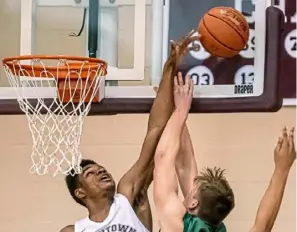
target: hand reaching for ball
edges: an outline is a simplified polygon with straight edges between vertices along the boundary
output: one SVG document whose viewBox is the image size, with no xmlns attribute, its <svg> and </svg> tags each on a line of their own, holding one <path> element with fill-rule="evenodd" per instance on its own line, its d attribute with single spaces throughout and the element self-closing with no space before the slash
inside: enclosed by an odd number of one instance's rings
<svg viewBox="0 0 297 232">
<path fill-rule="evenodd" d="M 195 50 L 193 51 L 197 51 L 201 48 L 200 47 L 199 45 L 193 45 L 194 43 L 192 42 L 197 41 L 200 39 L 200 36 L 193 36 L 193 35 L 195 32 L 193 29 L 187 36 L 183 37 L 178 41 L 177 42 L 172 40 L 170 41 L 171 45 L 171 48 L 169 57 L 166 63 L 168 65 L 178 65 L 181 61 L 184 56 L 190 51 Z M 188 46 L 191 44 L 192 44 L 192 46 Z"/>
</svg>

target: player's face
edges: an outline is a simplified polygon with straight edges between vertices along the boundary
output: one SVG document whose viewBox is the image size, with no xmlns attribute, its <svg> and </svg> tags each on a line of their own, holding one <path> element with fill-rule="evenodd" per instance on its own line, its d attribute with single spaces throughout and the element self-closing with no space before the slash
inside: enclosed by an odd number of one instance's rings
<svg viewBox="0 0 297 232">
<path fill-rule="evenodd" d="M 85 193 L 86 197 L 94 197 L 103 193 L 109 192 L 110 194 L 114 194 L 115 192 L 115 183 L 110 173 L 108 173 L 106 169 L 103 167 L 99 165 L 95 164 L 91 164 L 84 167 L 81 175 L 80 176 L 80 181 L 83 189 Z"/>
</svg>

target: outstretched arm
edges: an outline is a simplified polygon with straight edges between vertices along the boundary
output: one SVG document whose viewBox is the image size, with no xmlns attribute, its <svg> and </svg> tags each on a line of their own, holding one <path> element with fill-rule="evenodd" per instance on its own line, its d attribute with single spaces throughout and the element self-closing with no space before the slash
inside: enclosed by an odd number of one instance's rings
<svg viewBox="0 0 297 232">
<path fill-rule="evenodd" d="M 152 222 L 151 211 L 147 196 L 147 191 L 152 181 L 154 162 L 153 157 L 159 140 L 169 118 L 173 110 L 173 82 L 174 74 L 176 71 L 174 62 L 164 69 L 163 75 L 156 98 L 155 99 L 150 113 L 148 125 L 148 130 L 138 159 L 134 164 L 123 176 L 120 180 L 118 186 L 117 191 L 125 196 L 129 201 L 138 217 L 148 230 L 152 231 Z"/>
<path fill-rule="evenodd" d="M 179 199 L 177 193 L 178 184 L 177 182 L 175 168 L 176 158 L 180 148 L 181 136 L 191 103 L 193 91 L 193 84 L 189 77 L 186 77 L 185 84 L 183 82 L 181 74 L 179 74 L 179 79 L 175 78 L 175 104 L 176 108 L 170 118 L 162 135 L 156 150 L 155 159 L 154 182 L 154 199 L 158 216 L 160 221 L 162 232 L 182 232 L 183 228 L 183 217 L 186 211 L 185 207 Z"/>
<path fill-rule="evenodd" d="M 181 140 L 181 146 L 177 157 L 176 164 L 176 170 L 180 186 L 184 197 L 186 197 L 190 190 L 191 190 L 194 180 L 198 174 L 197 167 L 196 159 L 195 158 L 193 146 L 187 126 L 185 125 L 182 133 Z"/>
<path fill-rule="evenodd" d="M 168 120 L 172 113 L 173 109 L 173 79 L 177 71 L 176 67 L 182 58 L 189 51 L 188 45 L 199 38 L 192 36 L 194 32 L 193 30 L 189 35 L 177 43 L 172 42 L 171 52 L 169 57 L 164 66 L 163 76 L 159 86 L 158 92 L 153 104 L 150 114 L 148 125 L 148 129 L 139 158 L 136 162 L 130 169 L 121 179 L 118 186 L 118 192 L 121 193 L 127 197 L 131 204 L 134 204 L 134 200 L 143 190 L 147 190 L 151 183 L 146 180 L 152 178 L 153 173 L 149 167 L 154 165 L 154 156 L 157 145 Z M 189 49 L 197 50 L 196 46 Z M 151 178 L 146 177 L 151 176 Z"/>
<path fill-rule="evenodd" d="M 74 232 L 74 225 L 69 225 L 60 230 L 60 232 Z"/>
<path fill-rule="evenodd" d="M 296 158 L 296 153 L 294 143 L 293 128 L 288 137 L 286 129 L 284 128 L 282 136 L 279 140 L 274 153 L 276 163 L 274 172 L 270 181 L 270 183 L 263 197 L 258 209 L 254 226 L 250 232 L 270 232 L 272 229 L 281 205 L 282 200 L 286 184 L 290 169 L 293 163 Z"/>
</svg>

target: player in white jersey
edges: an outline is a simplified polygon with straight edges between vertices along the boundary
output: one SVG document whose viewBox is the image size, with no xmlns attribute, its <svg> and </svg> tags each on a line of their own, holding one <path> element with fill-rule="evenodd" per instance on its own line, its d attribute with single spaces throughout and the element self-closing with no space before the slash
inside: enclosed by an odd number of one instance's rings
<svg viewBox="0 0 297 232">
<path fill-rule="evenodd" d="M 71 175 L 66 177 L 67 186 L 71 195 L 77 203 L 87 208 L 89 213 L 88 217 L 77 222 L 73 225 L 69 225 L 63 228 L 60 232 L 114 232 L 118 231 L 129 232 L 143 232 L 152 231 L 152 218 L 151 211 L 147 195 L 147 190 L 153 179 L 154 159 L 155 151 L 160 137 L 173 110 L 173 80 L 177 70 L 177 66 L 183 56 L 190 50 L 196 50 L 197 46 L 188 48 L 190 44 L 197 39 L 192 30 L 187 37 L 176 43 L 172 43 L 171 51 L 168 59 L 164 66 L 162 79 L 150 113 L 147 132 L 139 158 L 133 166 L 125 173 L 116 186 L 111 174 L 103 167 L 91 160 L 82 160 L 81 165 L 83 170 L 81 174 Z M 119 161 L 124 157 L 119 157 Z"/>
</svg>

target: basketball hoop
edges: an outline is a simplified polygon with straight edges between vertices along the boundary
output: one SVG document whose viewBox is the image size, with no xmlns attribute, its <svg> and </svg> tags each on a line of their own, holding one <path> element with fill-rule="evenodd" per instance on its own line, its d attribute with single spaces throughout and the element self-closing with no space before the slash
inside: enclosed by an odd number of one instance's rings
<svg viewBox="0 0 297 232">
<path fill-rule="evenodd" d="M 92 58 L 65 56 L 53 56 L 31 55 L 6 58 L 2 62 L 10 84 L 17 94 L 17 100 L 22 111 L 26 114 L 33 141 L 33 148 L 31 156 L 32 162 L 30 173 L 34 173 L 41 175 L 49 174 L 54 176 L 59 173 L 73 175 L 81 172 L 80 163 L 82 156 L 79 149 L 83 127 L 84 117 L 88 114 L 92 102 L 99 102 L 104 96 L 104 91 L 105 81 L 104 77 L 107 73 L 107 63 L 101 59 Z"/>
</svg>

